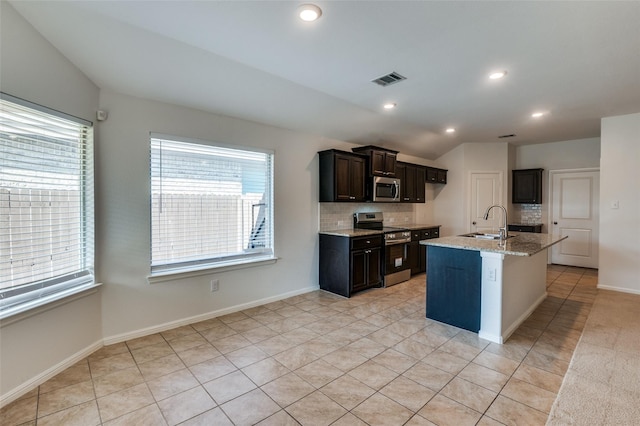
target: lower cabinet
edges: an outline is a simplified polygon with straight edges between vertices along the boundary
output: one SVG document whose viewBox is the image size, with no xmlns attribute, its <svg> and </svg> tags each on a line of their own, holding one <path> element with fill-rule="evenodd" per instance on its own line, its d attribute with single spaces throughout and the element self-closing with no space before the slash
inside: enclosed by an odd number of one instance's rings
<svg viewBox="0 0 640 426">
<path fill-rule="evenodd" d="M 411 275 L 415 275 L 421 273 L 426 272 L 426 246 L 419 244 L 419 241 L 428 239 L 437 238 L 439 237 L 439 227 L 432 227 L 430 228 L 417 229 L 411 231 L 412 237 L 411 243 L 409 245 L 409 263 L 411 271 Z"/>
<path fill-rule="evenodd" d="M 477 333 L 480 328 L 482 259 L 479 251 L 432 246 L 428 246 L 428 259 L 426 307 L 426 317 Z"/>
<path fill-rule="evenodd" d="M 363 237 L 352 237 L 320 234 L 319 273 L 320 288 L 349 298 L 355 292 L 375 287 L 382 287 L 383 283 L 382 266 L 383 262 L 382 255 L 382 235 L 375 235 Z"/>
</svg>

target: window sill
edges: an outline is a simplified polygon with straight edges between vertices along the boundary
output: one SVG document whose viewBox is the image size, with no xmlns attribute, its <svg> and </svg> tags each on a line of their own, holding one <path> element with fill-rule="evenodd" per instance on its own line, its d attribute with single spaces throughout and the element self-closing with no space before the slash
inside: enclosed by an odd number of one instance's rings
<svg viewBox="0 0 640 426">
<path fill-rule="evenodd" d="M 224 263 L 220 263 L 215 265 L 203 265 L 196 268 L 195 267 L 158 272 L 147 277 L 148 284 L 153 284 L 206 275 L 217 273 L 225 272 L 253 267 L 262 266 L 276 263 L 278 258 L 273 255 L 268 257 L 264 257 Z"/>
<path fill-rule="evenodd" d="M 2 327 L 55 308 L 70 302 L 95 293 L 102 284 L 100 283 L 93 283 L 75 287 L 13 307 L 0 312 L 0 327 Z"/>
</svg>

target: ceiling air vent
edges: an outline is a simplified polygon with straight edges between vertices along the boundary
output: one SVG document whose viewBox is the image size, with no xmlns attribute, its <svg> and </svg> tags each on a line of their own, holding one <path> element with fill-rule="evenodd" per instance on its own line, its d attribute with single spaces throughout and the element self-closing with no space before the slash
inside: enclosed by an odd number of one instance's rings
<svg viewBox="0 0 640 426">
<path fill-rule="evenodd" d="M 381 86 L 386 86 L 399 82 L 406 79 L 407 78 L 403 76 L 394 71 L 394 72 L 391 73 L 383 76 L 373 80 L 371 81 Z"/>
<path fill-rule="evenodd" d="M 514 134 L 508 134 L 504 135 L 498 136 L 498 138 L 509 138 L 517 136 Z"/>
</svg>

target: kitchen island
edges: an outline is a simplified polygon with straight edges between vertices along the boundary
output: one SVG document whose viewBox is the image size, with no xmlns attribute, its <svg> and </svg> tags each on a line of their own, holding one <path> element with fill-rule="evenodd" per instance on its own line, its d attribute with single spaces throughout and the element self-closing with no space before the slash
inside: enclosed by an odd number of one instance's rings
<svg viewBox="0 0 640 426">
<path fill-rule="evenodd" d="M 445 237 L 421 241 L 420 244 L 427 246 L 427 284 L 426 317 L 478 333 L 481 338 L 497 343 L 502 344 L 546 297 L 546 285 L 547 249 L 566 238 L 549 234 L 514 233 L 505 241 L 493 240 L 462 236 Z"/>
</svg>

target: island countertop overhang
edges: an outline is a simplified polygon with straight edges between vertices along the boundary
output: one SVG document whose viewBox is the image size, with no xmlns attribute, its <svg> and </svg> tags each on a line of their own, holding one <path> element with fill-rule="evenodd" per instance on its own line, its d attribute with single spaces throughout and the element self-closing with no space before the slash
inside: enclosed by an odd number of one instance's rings
<svg viewBox="0 0 640 426">
<path fill-rule="evenodd" d="M 420 241 L 420 244 L 428 246 L 435 246 L 477 251 L 498 253 L 506 255 L 519 256 L 532 256 L 569 237 L 550 234 L 509 232 L 509 234 L 514 236 L 507 239 L 504 244 L 500 244 L 499 240 L 490 240 L 459 236 L 452 236 Z"/>
</svg>

